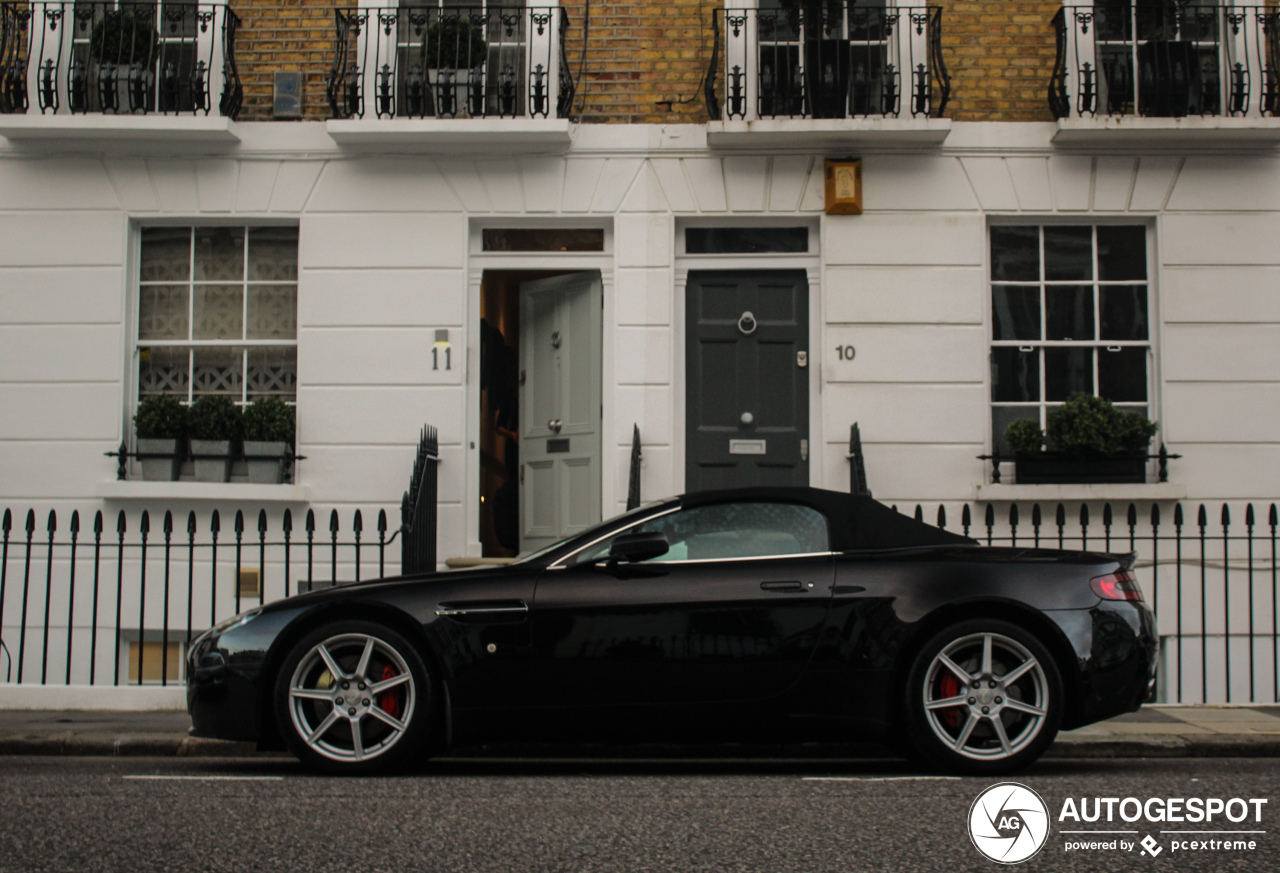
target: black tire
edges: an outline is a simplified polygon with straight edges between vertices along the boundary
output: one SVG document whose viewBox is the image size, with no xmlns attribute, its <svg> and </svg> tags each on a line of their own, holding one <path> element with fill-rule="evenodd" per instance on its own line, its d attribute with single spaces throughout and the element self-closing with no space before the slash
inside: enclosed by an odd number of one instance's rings
<svg viewBox="0 0 1280 873">
<path fill-rule="evenodd" d="M 1060 672 L 1048 649 L 1027 631 L 1005 620 L 980 618 L 959 622 L 934 635 L 917 653 L 908 672 L 903 704 L 906 730 L 911 743 L 923 758 L 946 770 L 979 775 L 998 775 L 1015 771 L 1035 761 L 1054 740 L 1062 720 L 1065 700 Z M 943 701 L 956 701 L 954 706 L 937 706 Z M 958 673 L 968 676 L 963 683 Z"/>
<path fill-rule="evenodd" d="M 424 757 L 430 730 L 433 698 L 430 674 L 416 648 L 398 632 L 371 621 L 352 620 L 329 623 L 307 634 L 288 653 L 276 678 L 273 700 L 278 725 L 290 751 L 311 768 L 334 774 L 361 775 L 386 771 Z M 329 662 L 337 666 L 342 675 L 335 678 Z M 363 659 L 368 659 L 362 673 L 360 666 Z M 409 680 L 395 678 L 407 674 Z"/>
</svg>

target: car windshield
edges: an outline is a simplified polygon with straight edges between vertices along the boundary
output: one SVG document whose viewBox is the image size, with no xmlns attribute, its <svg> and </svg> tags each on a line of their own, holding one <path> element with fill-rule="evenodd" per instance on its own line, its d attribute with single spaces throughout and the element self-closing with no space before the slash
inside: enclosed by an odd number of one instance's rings
<svg viewBox="0 0 1280 873">
<path fill-rule="evenodd" d="M 666 498 L 662 500 L 651 501 L 640 506 L 610 518 L 587 530 L 558 541 L 527 554 L 519 556 L 512 564 L 523 564 L 533 562 L 545 556 L 575 543 L 589 542 L 597 536 L 599 532 L 631 518 L 649 512 L 662 503 L 667 502 L 671 498 Z"/>
</svg>

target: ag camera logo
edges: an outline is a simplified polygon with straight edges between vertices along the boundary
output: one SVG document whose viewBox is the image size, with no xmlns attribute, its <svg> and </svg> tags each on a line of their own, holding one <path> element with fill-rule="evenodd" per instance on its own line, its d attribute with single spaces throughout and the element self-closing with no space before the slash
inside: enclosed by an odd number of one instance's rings
<svg viewBox="0 0 1280 873">
<path fill-rule="evenodd" d="M 1021 783 L 1005 782 L 989 787 L 975 799 L 970 809 L 968 820 L 968 832 L 975 847 L 990 860 L 1005 864 L 1016 864 L 1031 858 L 1041 850 L 1047 841 L 1050 821 L 1047 807 L 1038 793 Z"/>
</svg>

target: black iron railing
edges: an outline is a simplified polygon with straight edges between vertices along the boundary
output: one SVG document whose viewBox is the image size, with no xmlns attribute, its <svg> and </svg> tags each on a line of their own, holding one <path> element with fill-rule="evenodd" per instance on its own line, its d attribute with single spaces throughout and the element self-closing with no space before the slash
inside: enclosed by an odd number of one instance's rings
<svg viewBox="0 0 1280 873">
<path fill-rule="evenodd" d="M 575 92 L 563 45 L 569 16 L 559 7 L 438 7 L 433 5 L 335 10 L 334 56 L 326 92 L 333 118 L 462 118 L 567 117 Z"/>
<path fill-rule="evenodd" d="M 437 429 L 426 425 L 422 430 L 408 491 L 404 493 L 401 506 L 402 560 L 402 573 L 434 572 L 437 564 L 437 506 L 439 449 Z"/>
<path fill-rule="evenodd" d="M 859 423 L 851 424 L 848 459 L 850 463 L 850 493 L 869 497 L 873 496 L 868 486 Z"/>
<path fill-rule="evenodd" d="M 715 23 L 716 43 L 709 68 L 706 98 L 711 119 L 893 117 L 942 117 L 950 94 L 950 78 L 941 53 L 942 10 L 938 7 L 865 6 L 839 0 L 816 0 L 774 9 L 726 9 Z M 714 85 L 720 80 L 719 30 L 724 30 L 723 112 Z"/>
<path fill-rule="evenodd" d="M 218 114 L 235 119 L 239 112 L 243 94 L 234 53 L 239 17 L 225 4 L 161 2 L 113 2 L 101 0 L 75 0 L 63 2 L 4 3 L 0 8 L 0 113 L 210 114 L 216 107 Z"/>
<path fill-rule="evenodd" d="M 628 494 L 626 507 L 628 511 L 641 506 L 641 474 L 642 452 L 640 434 L 637 423 L 633 427 L 633 438 L 630 457 L 628 483 Z"/>
<path fill-rule="evenodd" d="M 1280 111 L 1280 11 L 1276 7 L 1222 5 L 1204 0 L 1133 3 L 1116 0 L 1100 0 L 1091 6 L 1065 6 L 1053 17 L 1058 49 L 1049 89 L 1049 105 L 1056 118 L 1130 115 L 1154 117 L 1277 115 Z"/>
<path fill-rule="evenodd" d="M 388 547 L 412 537 L 420 519 L 389 532 L 385 510 L 377 513 L 376 539 L 364 533 L 362 512 L 307 512 L 299 529 L 289 511 L 270 516 L 264 511 L 207 516 L 120 512 L 112 518 L 98 511 L 84 531 L 78 512 L 67 519 L 5 510 L 0 518 L 0 682 L 67 685 L 172 684 L 183 682 L 181 653 L 196 633 L 244 609 L 315 587 L 385 575 Z M 1137 553 L 1136 571 L 1149 605 L 1155 610 L 1161 641 L 1159 699 L 1166 702 L 1271 703 L 1280 701 L 1280 579 L 1277 572 L 1279 514 L 1275 503 L 1213 506 L 1160 503 L 1089 503 L 945 504 L 904 508 L 921 521 L 960 531 L 987 545 Z"/>
</svg>

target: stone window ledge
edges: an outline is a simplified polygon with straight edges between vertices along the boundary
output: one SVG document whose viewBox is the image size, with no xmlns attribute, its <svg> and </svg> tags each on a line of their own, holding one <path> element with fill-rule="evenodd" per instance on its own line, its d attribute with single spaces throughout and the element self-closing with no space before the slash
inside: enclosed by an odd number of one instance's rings
<svg viewBox="0 0 1280 873">
<path fill-rule="evenodd" d="M 1187 496 L 1186 485 L 1175 483 L 1126 484 L 1122 483 L 1074 484 L 1013 484 L 1002 483 L 978 485 L 975 490 L 975 500 L 979 502 L 1015 501 L 1022 502 L 1031 501 L 1043 504 L 1072 501 L 1107 501 L 1111 502 L 1168 501 L 1184 500 Z"/>
<path fill-rule="evenodd" d="M 98 481 L 95 495 L 105 500 L 118 501 L 213 501 L 233 503 L 308 503 L 311 498 L 311 487 L 305 484 L 269 484 L 172 481 L 112 480 Z"/>
<path fill-rule="evenodd" d="M 150 142 L 235 143 L 241 140 L 234 121 L 221 115 L 194 116 L 83 114 L 36 114 L 0 115 L 0 135 L 16 142 L 78 141 L 99 144 L 114 142 Z"/>
<path fill-rule="evenodd" d="M 951 131 L 951 119 L 915 118 L 793 119 L 772 119 L 715 121 L 707 123 L 707 141 L 710 148 L 849 147 L 865 146 L 884 147 L 935 147 L 941 145 Z"/>
<path fill-rule="evenodd" d="M 1209 117 L 1155 118 L 1128 116 L 1085 117 L 1058 120 L 1052 143 L 1058 146 L 1185 146 L 1193 145 L 1246 148 L 1280 144 L 1280 118 L 1266 117 Z"/>
</svg>

